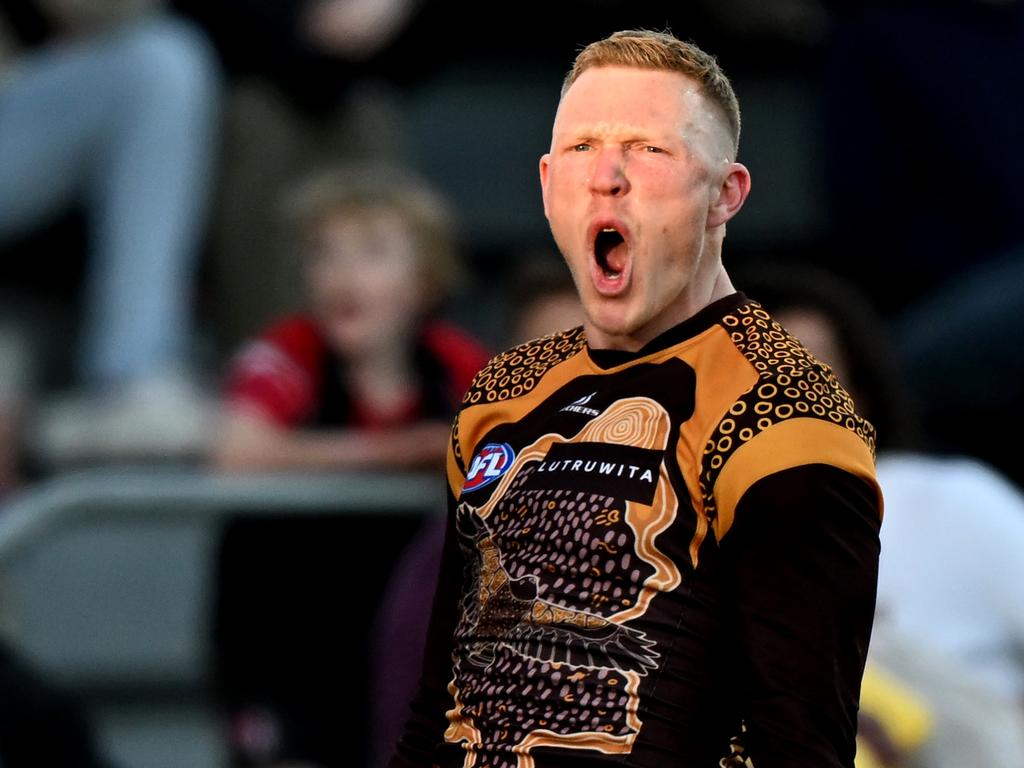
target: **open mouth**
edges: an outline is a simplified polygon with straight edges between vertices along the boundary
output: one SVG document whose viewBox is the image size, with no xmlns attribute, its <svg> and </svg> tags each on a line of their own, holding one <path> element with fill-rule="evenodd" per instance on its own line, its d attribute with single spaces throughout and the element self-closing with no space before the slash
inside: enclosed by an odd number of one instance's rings
<svg viewBox="0 0 1024 768">
<path fill-rule="evenodd" d="M 621 233 L 612 227 L 605 227 L 598 231 L 595 237 L 594 250 L 596 262 L 606 278 L 613 279 L 620 277 L 625 269 L 628 255 L 625 240 Z"/>
</svg>

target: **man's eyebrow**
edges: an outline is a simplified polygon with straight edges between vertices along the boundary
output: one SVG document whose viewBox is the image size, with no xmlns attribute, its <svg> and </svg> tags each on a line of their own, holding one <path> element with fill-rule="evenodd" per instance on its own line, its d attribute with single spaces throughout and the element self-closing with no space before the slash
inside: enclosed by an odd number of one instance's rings
<svg viewBox="0 0 1024 768">
<path fill-rule="evenodd" d="M 574 144 L 579 143 L 610 142 L 624 145 L 642 143 L 649 143 L 661 145 L 688 141 L 687 137 L 664 132 L 655 132 L 637 129 L 614 132 L 606 130 L 593 130 L 585 129 L 571 132 L 563 132 L 560 138 L 565 142 Z"/>
</svg>

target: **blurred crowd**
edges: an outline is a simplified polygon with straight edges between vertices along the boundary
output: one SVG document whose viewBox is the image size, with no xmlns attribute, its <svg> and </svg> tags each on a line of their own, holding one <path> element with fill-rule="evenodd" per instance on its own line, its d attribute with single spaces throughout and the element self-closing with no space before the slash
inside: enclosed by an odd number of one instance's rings
<svg viewBox="0 0 1024 768">
<path fill-rule="evenodd" d="M 504 346 L 580 323 L 580 308 L 544 224 L 534 173 L 565 67 L 581 44 L 623 27 L 668 28 L 716 53 L 736 85 L 751 143 L 739 153 L 754 175 L 752 225 L 731 224 L 725 259 L 739 289 L 763 304 L 835 371 L 879 433 L 879 473 L 886 500 L 878 610 L 862 713 L 860 768 L 1008 764 L 1024 750 L 1024 560 L 1024 468 L 1014 447 L 1024 411 L 1024 216 L 1024 151 L 1024 5 L 1012 0 L 881 1 L 795 0 L 628 4 L 617 0 L 523 1 L 505 10 L 423 0 L 10 0 L 0 10 L 0 505 L 69 470 L 130 462 L 194 466 L 225 473 L 400 469 L 442 471 L 451 418 L 475 371 Z M 388 553 L 365 605 L 349 606 L 366 628 L 357 640 L 331 626 L 322 606 L 356 573 L 338 569 L 332 542 L 360 534 L 345 520 L 241 519 L 227 526 L 220 544 L 215 606 L 215 671 L 232 758 L 237 765 L 354 765 L 382 759 L 399 726 L 422 640 L 439 542 L 436 528 L 413 531 Z M 0 676 L 54 706 L 30 709 L 0 700 L 0 765 L 27 765 L 9 718 L 34 712 L 71 734 L 53 765 L 103 765 L 74 706 L 35 677 L 13 649 L 0 653 Z M 352 664 L 337 649 L 368 655 L 360 711 L 370 735 L 356 751 L 336 735 L 337 686 Z M 770 100 L 781 82 L 796 98 L 797 121 Z M 791 206 L 776 223 L 765 221 L 772 198 Z"/>
</svg>

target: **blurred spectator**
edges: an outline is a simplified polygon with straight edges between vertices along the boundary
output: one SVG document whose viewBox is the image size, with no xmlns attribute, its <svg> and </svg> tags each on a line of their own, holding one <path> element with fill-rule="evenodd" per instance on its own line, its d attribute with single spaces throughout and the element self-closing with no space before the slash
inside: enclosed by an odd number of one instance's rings
<svg viewBox="0 0 1024 768">
<path fill-rule="evenodd" d="M 350 167 L 323 173 L 305 184 L 291 200 L 290 209 L 298 229 L 310 311 L 276 322 L 236 356 L 229 375 L 227 409 L 214 452 L 216 465 L 227 470 L 336 469 L 370 466 L 400 468 L 437 465 L 444 457 L 450 424 L 446 418 L 487 356 L 483 349 L 458 329 L 430 318 L 457 276 L 450 220 L 440 200 L 418 180 L 393 170 Z"/>
<path fill-rule="evenodd" d="M 527 256 L 521 265 L 517 259 L 517 269 L 512 283 L 509 297 L 512 315 L 509 327 L 511 331 L 506 340 L 510 347 L 543 336 L 582 325 L 584 317 L 582 307 L 571 276 L 560 255 L 539 253 Z"/>
<path fill-rule="evenodd" d="M 325 118 L 341 108 L 348 89 L 361 78 L 378 76 L 386 65 L 384 60 L 418 15 L 425 0 L 264 0 L 254 3 L 243 0 L 174 0 L 174 6 L 206 29 L 218 51 L 226 71 L 238 83 L 256 78 L 272 86 L 281 98 L 310 116 Z"/>
<path fill-rule="evenodd" d="M 229 471 L 441 468 L 447 448 L 451 418 L 473 376 L 489 357 L 474 340 L 432 316 L 458 275 L 450 219 L 444 205 L 421 180 L 393 169 L 348 167 L 317 174 L 292 195 L 287 208 L 296 227 L 305 270 L 309 311 L 274 324 L 235 356 L 228 378 L 224 419 L 214 453 L 214 466 Z M 216 623 L 217 665 L 232 720 L 232 748 L 237 765 L 271 765 L 291 759 L 326 766 L 358 765 L 363 744 L 358 734 L 368 731 L 366 703 L 369 649 L 364 625 L 376 610 L 385 576 L 409 535 L 398 522 L 356 517 L 315 520 L 240 519 L 229 526 L 222 545 Z M 370 549 L 357 558 L 341 554 L 353 545 Z"/>
<path fill-rule="evenodd" d="M 910 688 L 888 674 L 876 664 L 868 664 L 862 681 L 858 722 L 857 751 L 855 759 L 855 768 L 909 768 L 914 754 L 932 732 L 932 714 L 921 697 Z"/>
<path fill-rule="evenodd" d="M 213 228 L 211 278 L 217 296 L 216 323 L 223 343 L 232 348 L 255 328 L 293 308 L 300 300 L 291 259 L 274 226 L 274 212 L 281 192 L 319 168 L 339 161 L 403 163 L 407 130 L 393 88 L 394 50 L 418 12 L 421 0 L 200 0 L 177 0 L 176 6 L 208 30 L 230 79 L 225 122 L 225 158 Z M 429 70 L 444 51 L 403 68 L 409 77 Z M 255 262 L 260 270 L 248 269 Z"/>
<path fill-rule="evenodd" d="M 849 285 L 806 267 L 791 270 L 778 265 L 759 273 L 748 273 L 737 282 L 834 370 L 867 418 L 877 423 L 879 449 L 877 471 L 885 499 L 876 619 L 868 663 L 877 663 L 924 698 L 936 723 L 932 736 L 921 748 L 916 765 L 939 767 L 999 763 L 1024 749 L 1024 603 L 1019 598 L 1019 585 L 1024 583 L 1024 562 L 1017 554 L 1024 546 L 1024 494 L 989 467 L 974 460 L 930 454 L 916 450 L 902 381 L 894 364 L 891 336 L 868 302 Z"/>
<path fill-rule="evenodd" d="M 45 226 L 72 208 L 85 210 L 88 266 L 78 368 L 84 394 L 56 404 L 33 430 L 45 460 L 59 462 L 194 448 L 201 422 L 196 411 L 198 397 L 187 359 L 193 326 L 192 299 L 215 143 L 219 74 L 205 39 L 191 24 L 166 14 L 149 2 L 80 3 L 67 0 L 42 0 L 38 3 L 4 3 L 4 11 L 36 45 L 21 48 L 9 34 L 6 59 L 0 61 L 0 243 L 7 244 Z M 51 255 L 39 254 L 40 264 L 52 261 Z"/>
</svg>

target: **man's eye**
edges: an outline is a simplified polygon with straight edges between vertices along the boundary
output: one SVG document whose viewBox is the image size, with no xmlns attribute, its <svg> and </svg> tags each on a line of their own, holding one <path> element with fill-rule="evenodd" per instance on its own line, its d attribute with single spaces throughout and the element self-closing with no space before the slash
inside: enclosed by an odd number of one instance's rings
<svg viewBox="0 0 1024 768">
<path fill-rule="evenodd" d="M 587 143 L 580 143 L 572 146 L 572 151 L 577 152 L 585 152 L 590 150 L 591 146 Z"/>
<path fill-rule="evenodd" d="M 650 153 L 664 153 L 665 149 L 664 151 L 662 148 L 650 145 L 645 145 L 645 150 Z"/>
</svg>

